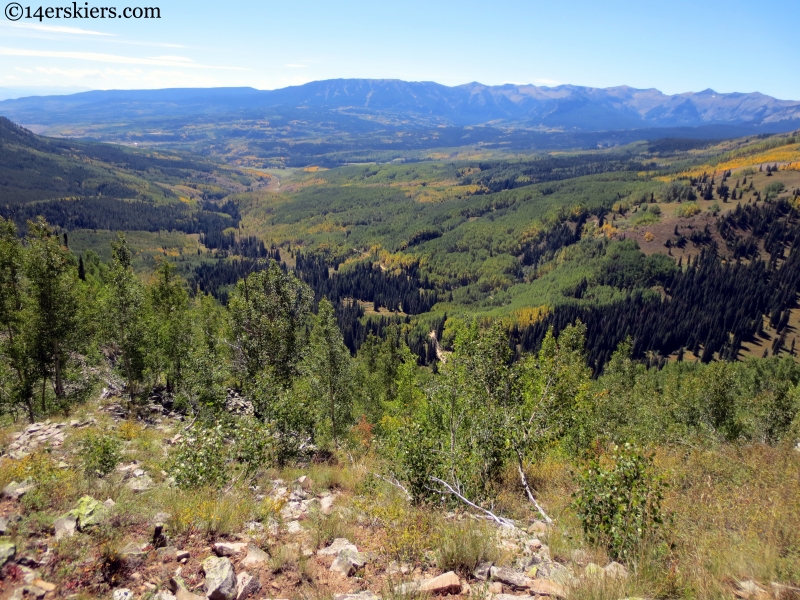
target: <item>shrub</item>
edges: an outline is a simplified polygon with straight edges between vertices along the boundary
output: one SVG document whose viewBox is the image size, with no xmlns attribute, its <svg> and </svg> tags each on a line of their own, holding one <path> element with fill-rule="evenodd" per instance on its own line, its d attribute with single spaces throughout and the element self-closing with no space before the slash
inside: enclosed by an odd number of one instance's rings
<svg viewBox="0 0 800 600">
<path fill-rule="evenodd" d="M 682 204 L 675 209 L 675 216 L 680 217 L 691 217 L 701 212 L 700 207 L 694 202 L 687 202 Z"/>
<path fill-rule="evenodd" d="M 614 446 L 608 456 L 590 459 L 578 478 L 579 488 L 575 495 L 574 502 L 586 537 L 590 543 L 604 546 L 613 559 L 629 561 L 642 541 L 657 530 L 663 521 L 661 506 L 664 484 L 654 475 L 652 458 L 633 445 L 626 444 L 622 447 Z"/>
<path fill-rule="evenodd" d="M 184 489 L 198 488 L 207 486 L 220 488 L 228 479 L 227 462 L 224 434 L 222 426 L 209 427 L 201 425 L 197 425 L 186 434 L 180 442 L 170 467 L 170 471 L 178 486 Z"/>
<path fill-rule="evenodd" d="M 496 534 L 493 528 L 487 523 L 466 519 L 461 521 L 446 523 L 440 530 L 435 538 L 437 566 L 443 571 L 457 571 L 466 576 L 472 572 L 481 562 L 495 562 L 498 557 Z"/>
<path fill-rule="evenodd" d="M 93 475 L 102 477 L 112 472 L 121 460 L 121 442 L 118 437 L 105 433 L 96 433 L 90 432 L 80 441 L 79 454 L 82 466 L 87 475 Z"/>
</svg>

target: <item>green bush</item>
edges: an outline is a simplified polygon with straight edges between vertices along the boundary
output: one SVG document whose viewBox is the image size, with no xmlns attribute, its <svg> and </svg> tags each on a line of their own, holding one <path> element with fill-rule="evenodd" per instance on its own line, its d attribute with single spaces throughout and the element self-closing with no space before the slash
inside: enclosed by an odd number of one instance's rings
<svg viewBox="0 0 800 600">
<path fill-rule="evenodd" d="M 657 531 L 663 520 L 661 506 L 664 484 L 653 474 L 653 459 L 634 445 L 626 444 L 622 447 L 614 446 L 609 454 L 603 457 L 590 459 L 578 477 L 579 488 L 575 495 L 574 504 L 582 523 L 584 534 L 590 543 L 605 547 L 613 559 L 630 561 L 642 541 Z"/>
<path fill-rule="evenodd" d="M 223 426 L 219 424 L 212 427 L 201 425 L 195 425 L 180 441 L 177 450 L 170 467 L 170 471 L 178 486 L 184 489 L 198 488 L 206 486 L 215 487 L 220 487 L 228 480 L 227 455 Z"/>
<path fill-rule="evenodd" d="M 80 443 L 79 454 L 82 466 L 87 475 L 105 476 L 114 470 L 121 460 L 121 441 L 115 436 L 104 433 L 88 433 Z"/>
</svg>

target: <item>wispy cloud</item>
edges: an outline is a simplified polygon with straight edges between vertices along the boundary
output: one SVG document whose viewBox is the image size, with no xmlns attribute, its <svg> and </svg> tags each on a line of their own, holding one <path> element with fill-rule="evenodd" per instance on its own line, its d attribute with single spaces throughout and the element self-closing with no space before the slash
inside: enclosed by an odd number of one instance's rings
<svg viewBox="0 0 800 600">
<path fill-rule="evenodd" d="M 188 63 L 195 62 L 191 58 L 179 56 L 169 55 L 161 55 L 163 56 L 149 57 L 155 60 L 164 61 L 180 62 L 184 63 L 185 62 L 190 62 Z"/>
<path fill-rule="evenodd" d="M 287 68 L 307 68 L 308 65 L 295 63 L 292 63 L 284 65 Z"/>
<path fill-rule="evenodd" d="M 72 27 L 62 26 L 55 26 L 39 24 L 23 23 L 4 23 L 3 25 L 16 28 L 27 29 L 52 33 L 56 33 L 78 35 L 101 36 L 115 37 L 114 34 Z"/>
<path fill-rule="evenodd" d="M 0 47 L 0 55 L 13 56 L 82 60 L 106 63 L 137 65 L 168 66 L 177 66 L 189 68 L 208 69 L 221 69 L 243 71 L 248 70 L 240 67 L 217 66 L 196 64 L 183 57 L 133 57 L 101 53 L 73 51 L 58 51 L 23 49 L 16 48 Z"/>
</svg>

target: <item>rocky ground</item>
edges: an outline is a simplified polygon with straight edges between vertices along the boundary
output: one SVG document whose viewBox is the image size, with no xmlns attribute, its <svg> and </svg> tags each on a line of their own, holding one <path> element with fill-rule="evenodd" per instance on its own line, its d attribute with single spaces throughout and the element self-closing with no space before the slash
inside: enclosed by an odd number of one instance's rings
<svg viewBox="0 0 800 600">
<path fill-rule="evenodd" d="M 224 501 L 201 501 L 176 488 L 162 465 L 188 424 L 186 417 L 176 413 L 157 395 L 135 419 L 118 396 L 105 390 L 101 401 L 78 418 L 9 427 L 0 466 L 5 481 L 0 502 L 0 598 L 90 598 L 184 600 L 208 598 L 212 600 L 331 598 L 338 600 L 367 600 L 443 596 L 503 600 L 526 600 L 534 598 L 625 598 L 625 582 L 630 576 L 626 567 L 581 549 L 553 558 L 549 545 L 550 525 L 532 518 L 507 528 L 466 512 L 435 514 L 441 523 L 479 524 L 497 547 L 496 560 L 482 561 L 471 569 L 442 570 L 429 550 L 412 560 L 399 559 L 386 550 L 393 536 L 409 535 L 408 530 L 363 516 L 375 498 L 342 481 L 341 474 L 312 465 L 300 465 L 248 482 L 230 510 L 226 517 Z M 103 479 L 81 479 L 73 440 L 104 426 L 130 437 L 120 463 Z M 731 583 L 731 595 L 747 600 L 800 598 L 800 589 L 745 580 Z M 253 411 L 246 400 L 231 393 L 228 408 L 239 415 Z M 21 478 L 45 455 L 48 477 Z M 200 526 L 204 517 L 196 516 L 209 509 L 213 514 L 214 528 Z M 603 591 L 586 596 L 586 589 Z M 325 476 L 327 481 L 315 481 L 314 476 Z M 232 486 L 221 495 L 236 493 Z M 41 497 L 44 490 L 55 499 Z"/>
</svg>

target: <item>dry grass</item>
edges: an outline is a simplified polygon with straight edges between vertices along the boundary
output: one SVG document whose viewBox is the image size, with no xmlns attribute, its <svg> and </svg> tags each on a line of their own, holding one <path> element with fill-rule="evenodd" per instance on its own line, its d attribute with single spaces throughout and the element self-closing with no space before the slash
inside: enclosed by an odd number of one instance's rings
<svg viewBox="0 0 800 600">
<path fill-rule="evenodd" d="M 632 576 L 624 584 L 606 581 L 584 580 L 573 590 L 572 597 L 583 599 L 614 599 L 626 596 L 662 597 L 691 597 L 701 599 L 731 598 L 733 582 L 751 579 L 768 586 L 773 581 L 796 586 L 800 583 L 800 453 L 788 445 L 776 448 L 763 445 L 746 445 L 709 448 L 660 448 L 656 455 L 656 466 L 670 484 L 663 504 L 669 519 L 660 537 L 643 544 L 639 560 L 629 566 Z M 551 459 L 531 468 L 531 478 L 544 504 L 556 519 L 556 526 L 546 538 L 555 559 L 570 560 L 577 549 L 587 551 L 587 560 L 603 565 L 608 559 L 601 548 L 590 548 L 584 541 L 580 525 L 570 505 L 573 486 L 568 462 Z"/>
</svg>

